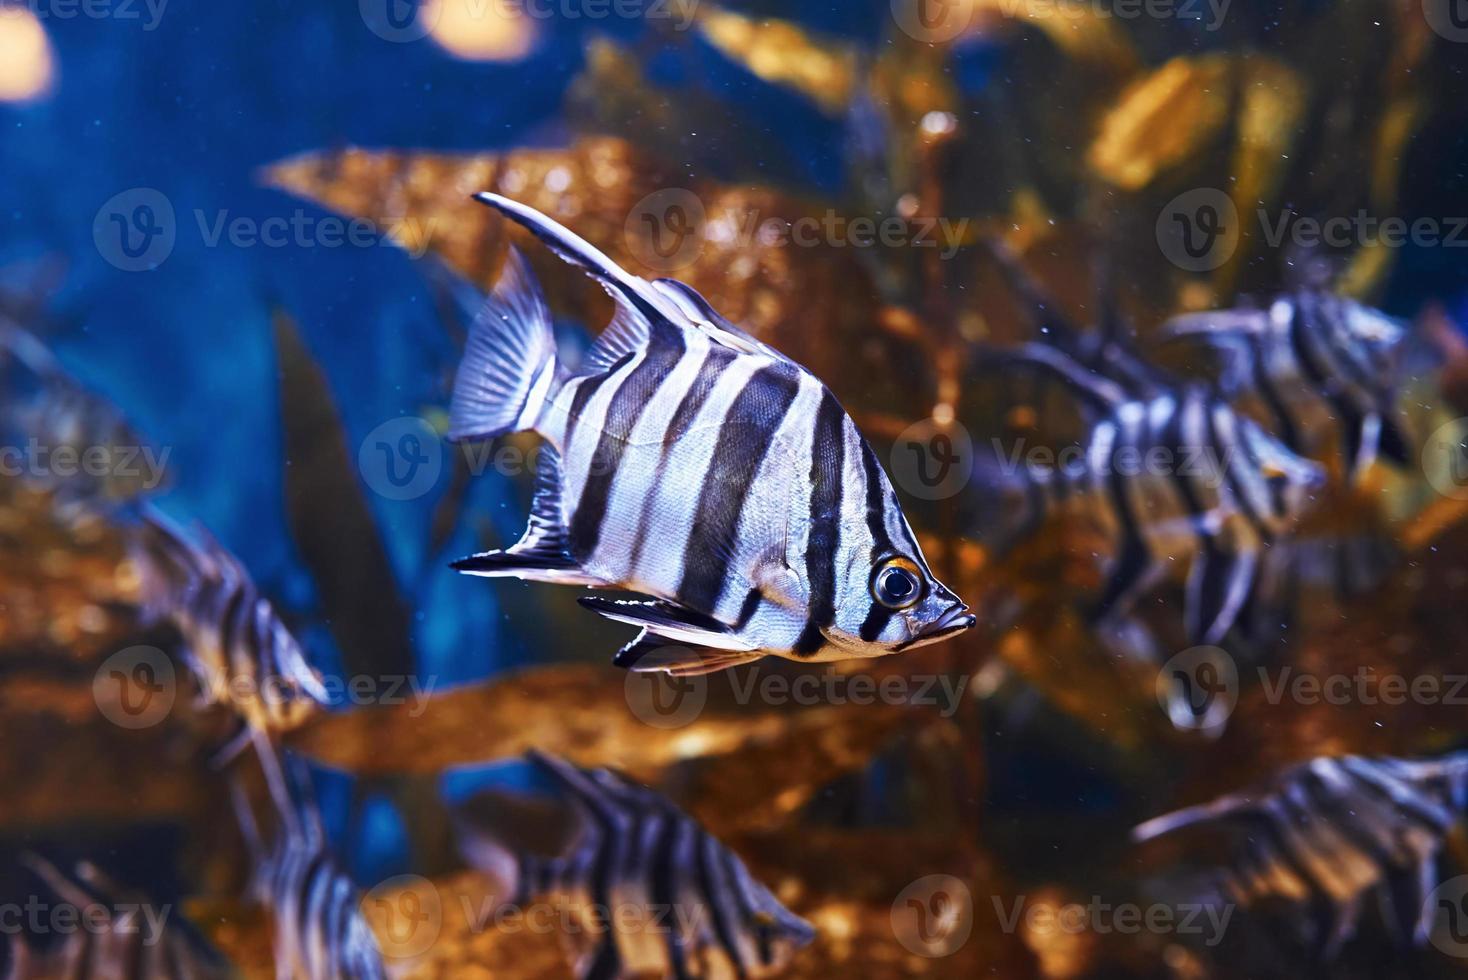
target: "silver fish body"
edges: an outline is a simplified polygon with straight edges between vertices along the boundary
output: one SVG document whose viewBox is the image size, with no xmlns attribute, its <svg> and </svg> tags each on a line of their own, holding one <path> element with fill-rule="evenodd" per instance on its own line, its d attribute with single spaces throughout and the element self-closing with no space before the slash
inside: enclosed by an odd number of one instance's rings
<svg viewBox="0 0 1468 980">
<path fill-rule="evenodd" d="M 1408 333 L 1401 323 L 1352 299 L 1317 290 L 1301 290 L 1276 297 L 1266 309 L 1238 309 L 1201 312 L 1173 318 L 1162 330 L 1171 343 L 1211 349 L 1223 356 L 1217 384 L 1228 399 L 1249 399 L 1274 434 L 1295 451 L 1322 459 L 1335 444 L 1350 472 L 1360 473 L 1380 456 L 1400 465 L 1412 462 L 1409 440 L 1397 421 L 1396 399 L 1400 366 Z"/>
<path fill-rule="evenodd" d="M 318 674 L 272 604 L 261 593 L 237 558 L 202 530 L 198 532 L 200 543 L 154 508 L 146 508 L 134 539 L 133 558 L 141 571 L 146 615 L 154 621 L 171 621 L 183 638 L 185 659 L 206 704 L 222 704 L 235 711 L 249 730 L 277 734 L 297 728 L 326 705 L 328 694 Z"/>
<path fill-rule="evenodd" d="M 1383 757 L 1321 757 L 1287 770 L 1267 786 L 1161 816 L 1136 827 L 1132 837 L 1140 843 L 1193 826 L 1223 826 L 1239 833 L 1239 856 L 1220 872 L 1219 891 L 1224 900 L 1249 908 L 1269 900 L 1286 900 L 1305 913 L 1298 930 L 1320 956 L 1329 959 L 1358 931 L 1366 897 L 1376 896 L 1387 928 L 1402 945 L 1424 945 L 1439 909 L 1426 901 L 1434 888 L 1437 858 L 1468 805 L 1468 755 L 1459 753 L 1439 759 L 1418 761 Z"/>
<path fill-rule="evenodd" d="M 114 405 L 83 387 L 39 339 L 0 315 L 0 446 L 5 447 L 0 471 L 6 478 L 58 492 L 63 499 L 93 503 L 133 499 L 154 488 L 163 478 L 162 467 L 168 454 L 153 455 Z M 35 449 L 35 464 L 17 453 L 29 454 Z"/>
<path fill-rule="evenodd" d="M 588 597 L 582 602 L 605 616 L 644 628 L 616 661 L 634 669 L 699 674 L 770 654 L 801 660 L 831 660 L 884 655 L 948 637 L 974 624 L 962 602 L 933 576 L 874 453 L 829 390 L 805 369 L 734 327 L 683 284 L 634 278 L 570 232 L 532 210 L 491 194 L 480 198 L 533 231 L 558 254 L 590 271 L 617 301 L 617 316 L 575 374 L 559 363 L 546 307 L 524 261 L 513 253 L 493 295 L 473 327 L 456 383 L 451 432 L 454 438 L 484 438 L 531 429 L 545 437 L 529 529 L 517 545 L 456 563 L 463 572 L 625 590 L 655 597 L 649 602 L 626 602 Z"/>
<path fill-rule="evenodd" d="M 1024 466 L 1005 476 L 1027 500 L 1026 530 L 1035 528 L 1052 512 L 1077 513 L 1101 529 L 1114 543 L 1106 585 L 1094 615 L 1099 620 L 1124 616 L 1141 595 L 1177 568 L 1189 567 L 1186 613 L 1188 638 L 1193 645 L 1221 643 L 1255 591 L 1264 549 L 1289 535 L 1326 481 L 1323 467 L 1299 456 L 1201 385 L 1195 385 L 1141 399 L 1132 398 L 1117 384 L 1096 377 L 1062 354 L 1042 345 L 1027 345 L 1003 355 L 1006 362 L 1052 375 L 1074 389 L 1098 415 L 1074 458 L 1054 467 Z"/>
<path fill-rule="evenodd" d="M 269 911 L 273 924 L 273 951 L 277 980 L 385 980 L 387 973 L 375 935 L 361 912 L 362 892 L 330 848 L 305 766 L 293 763 L 270 744 L 256 740 L 256 754 L 271 790 L 272 811 L 268 820 L 258 820 L 238 775 L 232 786 L 236 817 L 255 861 L 252 895 Z M 283 774 L 281 779 L 272 779 L 271 772 Z"/>
<path fill-rule="evenodd" d="M 469 863 L 498 879 L 508 878 L 510 902 L 522 910 L 546 904 L 575 918 L 577 973 L 584 980 L 656 975 L 685 980 L 721 978 L 757 978 L 776 975 L 816 934 L 809 924 L 785 908 L 749 871 L 737 856 L 665 797 L 607 770 L 581 770 L 560 759 L 536 753 L 530 759 L 568 795 L 579 818 L 579 831 L 567 854 L 549 857 L 510 849 L 474 828 L 461 828 L 461 846 Z"/>
</svg>

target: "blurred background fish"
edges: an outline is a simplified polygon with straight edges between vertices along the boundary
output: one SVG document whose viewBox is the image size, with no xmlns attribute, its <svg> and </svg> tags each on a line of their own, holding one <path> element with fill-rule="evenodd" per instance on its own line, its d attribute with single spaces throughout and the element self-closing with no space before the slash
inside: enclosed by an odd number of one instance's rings
<svg viewBox="0 0 1468 980">
<path fill-rule="evenodd" d="M 1447 3 L 1364 0 L 1188 6 L 883 0 L 780 10 L 760 2 L 483 7 L 451 0 L 262 7 L 0 6 L 0 204 L 0 717 L 0 901 L 90 902 L 166 902 L 189 951 L 238 976 L 567 977 L 573 965 L 564 938 L 495 921 L 495 876 L 461 851 L 463 828 L 540 856 L 575 854 L 557 780 L 525 756 L 551 753 L 582 773 L 623 772 L 643 823 L 707 834 L 769 895 L 787 941 L 769 968 L 782 977 L 1457 977 L 1464 851 L 1453 762 L 1463 747 L 1460 635 L 1468 581 L 1467 272 L 1454 245 L 1465 210 L 1468 51 Z M 799 363 L 829 391 L 883 482 L 883 519 L 921 573 L 984 616 L 972 629 L 896 656 L 812 664 L 773 656 L 693 678 L 615 670 L 604 618 L 579 614 L 574 592 L 458 575 L 456 557 L 511 549 L 535 506 L 534 436 L 451 443 L 455 378 L 514 248 L 543 288 L 556 361 L 575 368 L 617 326 L 618 303 L 587 273 L 472 196 L 486 193 L 544 215 L 642 283 L 711 335 Z M 1043 526 L 994 531 L 986 448 L 1099 446 L 1103 431 L 1116 445 L 1239 450 L 1217 490 L 1168 476 L 1048 510 Z M 123 976 L 167 950 L 52 930 L 0 942 L 0 970 Z M 1118 543 L 1187 529 L 1156 548 L 1122 618 L 1094 615 L 1116 580 Z M 686 967 L 764 969 L 735 929 L 698 934 Z M 199 694 L 217 676 L 290 689 L 280 705 Z M 617 937 L 616 957 L 672 974 L 669 945 Z M 719 572 L 719 619 L 733 623 L 747 594 Z M 1133 504 L 1136 534 L 1120 533 L 1118 500 Z M 617 881 L 656 878 L 640 858 Z M 802 456 L 793 496 L 816 484 Z M 1235 433 L 1194 438 L 1199 418 Z"/>
</svg>

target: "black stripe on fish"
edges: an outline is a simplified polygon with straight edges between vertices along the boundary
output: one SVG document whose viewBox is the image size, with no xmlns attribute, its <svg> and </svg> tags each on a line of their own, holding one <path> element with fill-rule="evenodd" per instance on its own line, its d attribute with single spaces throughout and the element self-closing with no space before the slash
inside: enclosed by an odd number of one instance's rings
<svg viewBox="0 0 1468 980">
<path fill-rule="evenodd" d="M 675 857 L 682 821 L 679 817 L 669 813 L 656 843 L 649 876 L 649 897 L 654 908 L 667 908 L 670 913 L 678 907 L 677 868 Z M 692 980 L 687 963 L 686 938 L 677 929 L 677 915 L 672 915 L 666 937 L 666 943 L 671 971 L 676 980 Z"/>
<path fill-rule="evenodd" d="M 1249 492 L 1247 480 L 1239 474 L 1240 461 L 1237 434 L 1238 418 L 1234 418 L 1231 434 L 1227 434 L 1218 427 L 1214 411 L 1210 410 L 1205 414 L 1209 441 L 1215 451 L 1219 467 L 1219 473 L 1249 524 L 1265 543 L 1273 542 L 1273 534 L 1263 516 L 1259 514 L 1253 498 Z M 1267 483 L 1261 475 L 1256 474 L 1258 479 Z M 1225 407 L 1224 411 L 1232 411 Z"/>
<path fill-rule="evenodd" d="M 617 374 L 636 355 L 636 351 L 628 351 L 611 364 L 604 373 L 577 379 L 568 412 L 567 425 L 564 440 L 568 449 L 573 436 L 591 399 L 600 387 Z"/>
<path fill-rule="evenodd" d="M 1174 461 L 1186 458 L 1186 438 L 1183 429 L 1185 416 L 1198 410 L 1197 399 L 1190 395 L 1180 401 L 1169 396 L 1160 399 L 1170 407 L 1157 441 L 1173 453 Z M 1208 534 L 1203 517 L 1206 510 L 1197 491 L 1187 474 L 1183 473 L 1181 466 L 1172 466 L 1169 473 L 1170 480 L 1180 497 L 1190 523 L 1201 539 Z M 1147 418 L 1150 426 L 1150 411 Z"/>
<path fill-rule="evenodd" d="M 740 954 L 734 929 L 730 920 L 729 893 L 730 882 L 726 881 L 715 858 L 717 851 L 723 846 L 705 832 L 699 831 L 696 872 L 700 883 L 699 892 L 704 896 L 713 920 L 714 931 L 720 946 L 727 956 L 739 980 L 746 980 L 747 970 Z"/>
<path fill-rule="evenodd" d="M 712 345 L 706 352 L 692 384 L 682 398 L 674 412 L 663 438 L 663 445 L 651 485 L 654 489 L 648 495 L 641 512 L 628 568 L 634 569 L 638 567 L 649 531 L 650 517 L 657 495 L 657 489 L 669 478 L 668 467 L 669 456 L 693 423 L 725 369 L 737 356 L 732 350 Z"/>
<path fill-rule="evenodd" d="M 734 627 L 736 632 L 744 629 L 752 619 L 759 607 L 763 595 L 758 588 L 749 590 L 743 602 Z"/>
<path fill-rule="evenodd" d="M 772 364 L 754 373 L 734 401 L 720 428 L 710 465 L 700 488 L 695 517 L 684 555 L 684 571 L 676 596 L 682 604 L 700 611 L 715 610 L 726 583 L 729 561 L 737 552 L 736 538 L 740 517 L 755 476 L 769 450 L 775 434 L 796 397 L 800 382 L 799 373 L 785 364 Z"/>
<path fill-rule="evenodd" d="M 1105 461 L 1104 490 L 1098 505 L 1108 508 L 1119 529 L 1118 556 L 1109 575 L 1101 597 L 1092 613 L 1093 618 L 1101 619 L 1110 614 L 1138 583 L 1151 565 L 1152 561 L 1148 547 L 1140 531 L 1140 526 L 1128 496 L 1126 479 L 1112 461 L 1121 447 L 1114 442 L 1111 448 L 1111 460 Z M 1115 428 L 1116 439 L 1121 440 L 1124 434 L 1119 423 Z"/>
<path fill-rule="evenodd" d="M 1307 380 L 1335 411 L 1344 446 L 1343 455 L 1348 466 L 1355 465 L 1363 434 L 1364 418 L 1362 412 L 1341 393 L 1339 386 L 1329 373 L 1328 367 L 1319 363 L 1309 341 L 1305 308 L 1298 300 L 1292 307 L 1292 317 L 1289 329 L 1289 338 L 1291 349 Z"/>
<path fill-rule="evenodd" d="M 866 504 L 865 514 L 868 531 L 873 541 L 872 562 L 874 566 L 895 551 L 886 527 L 885 521 L 882 472 L 874 452 L 866 441 L 858 435 L 864 476 Z M 872 598 L 869 612 L 858 630 L 862 640 L 874 641 L 886 627 L 895 612 Z"/>
<path fill-rule="evenodd" d="M 584 562 L 591 557 L 599 541 L 613 482 L 621 463 L 622 454 L 640 417 L 683 355 L 685 347 L 681 334 L 673 329 L 652 331 L 646 355 L 613 393 L 584 488 L 570 521 L 569 538 L 573 555 Z"/>
<path fill-rule="evenodd" d="M 1301 442 L 1297 425 L 1277 387 L 1268 366 L 1262 338 L 1254 333 L 1245 333 L 1245 339 L 1249 352 L 1253 386 L 1261 396 L 1273 420 L 1275 430 L 1283 443 L 1294 452 L 1301 452 Z"/>
<path fill-rule="evenodd" d="M 810 608 L 807 621 L 792 650 L 799 655 L 811 656 L 827 644 L 823 630 L 835 622 L 836 565 L 840 539 L 840 527 L 845 457 L 844 411 L 829 390 L 824 390 L 816 413 L 811 465 L 810 528 L 805 561 L 810 584 Z"/>
<path fill-rule="evenodd" d="M 757 913 L 744 886 L 744 878 L 732 852 L 727 849 L 722 849 L 717 855 L 725 880 L 730 883 L 741 931 L 754 939 L 760 964 L 768 967 L 773 961 L 773 951 L 767 930 L 761 929 L 756 917 Z"/>
</svg>

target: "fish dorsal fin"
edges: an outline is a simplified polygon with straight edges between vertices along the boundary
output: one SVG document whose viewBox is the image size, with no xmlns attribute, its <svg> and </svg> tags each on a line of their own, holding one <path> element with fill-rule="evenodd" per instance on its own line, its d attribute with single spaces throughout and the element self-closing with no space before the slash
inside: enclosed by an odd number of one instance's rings
<svg viewBox="0 0 1468 980">
<path fill-rule="evenodd" d="M 1120 406 L 1131 400 L 1124 389 L 1115 382 L 1092 371 L 1065 353 L 1043 344 L 1027 343 L 1014 348 L 982 350 L 980 355 L 986 360 L 981 366 L 991 372 L 1019 368 L 1032 371 L 1059 381 L 1072 395 L 1087 405 L 1104 413 L 1114 411 Z"/>
<path fill-rule="evenodd" d="M 651 323 L 660 319 L 673 320 L 678 313 L 648 281 L 625 271 L 597 248 L 551 218 L 535 209 L 500 195 L 486 192 L 474 196 L 476 200 L 495 209 L 533 234 L 562 259 L 585 270 L 601 283 L 619 306 L 630 306 Z"/>
<path fill-rule="evenodd" d="M 788 363 L 793 363 L 780 352 L 758 340 L 723 316 L 700 294 L 687 284 L 671 279 L 658 279 L 651 284 L 677 307 L 688 327 L 702 331 L 716 342 L 737 352 L 767 356 Z"/>
<path fill-rule="evenodd" d="M 646 348 L 649 344 L 653 328 L 647 318 L 634 308 L 618 303 L 612 320 L 584 356 L 580 372 L 584 374 L 599 374 L 609 370 L 628 354 Z"/>
<path fill-rule="evenodd" d="M 1218 310 L 1181 314 L 1168 320 L 1161 328 L 1161 335 L 1167 339 L 1202 336 L 1206 337 L 1259 335 L 1268 331 L 1270 323 L 1268 314 L 1265 310 L 1240 308 L 1231 310 Z"/>
</svg>

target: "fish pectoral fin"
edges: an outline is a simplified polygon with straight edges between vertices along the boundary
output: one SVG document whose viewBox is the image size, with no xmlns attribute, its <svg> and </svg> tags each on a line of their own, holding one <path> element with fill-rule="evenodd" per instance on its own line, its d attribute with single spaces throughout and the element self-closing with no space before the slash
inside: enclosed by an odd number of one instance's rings
<svg viewBox="0 0 1468 980">
<path fill-rule="evenodd" d="M 793 568 L 781 563 L 764 565 L 757 575 L 757 587 L 763 598 L 783 608 L 801 610 L 808 608 L 809 602 L 809 591 Z"/>
<path fill-rule="evenodd" d="M 757 647 L 738 635 L 727 625 L 709 616 L 665 600 L 631 601 L 584 595 L 579 601 L 582 605 L 612 620 L 637 626 L 669 643 L 678 643 L 724 651 L 748 653 Z"/>
<path fill-rule="evenodd" d="M 453 562 L 451 567 L 467 574 L 491 577 L 516 577 L 524 580 L 588 586 L 603 585 L 600 580 L 585 573 L 570 552 L 568 532 L 562 520 L 562 491 L 563 473 L 560 454 L 553 445 L 545 444 L 540 451 L 535 487 L 528 527 L 519 542 L 507 550 L 484 552 Z"/>
<path fill-rule="evenodd" d="M 638 638 L 623 648 L 614 659 L 614 665 L 639 673 L 663 672 L 675 677 L 693 677 L 717 672 L 762 657 L 760 653 L 731 651 L 685 645 L 644 630 Z"/>
</svg>

